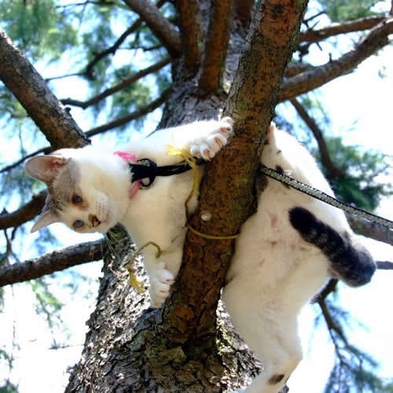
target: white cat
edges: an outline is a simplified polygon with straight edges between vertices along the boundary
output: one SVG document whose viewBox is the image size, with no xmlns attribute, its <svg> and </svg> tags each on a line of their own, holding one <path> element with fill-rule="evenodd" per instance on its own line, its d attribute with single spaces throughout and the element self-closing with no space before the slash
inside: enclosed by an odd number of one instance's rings
<svg viewBox="0 0 393 393">
<path fill-rule="evenodd" d="M 354 286 L 367 283 L 376 269 L 370 254 L 354 242 L 351 230 L 342 211 L 325 204 L 269 178 L 266 189 L 259 195 L 258 210 L 242 227 L 223 291 L 223 299 L 236 327 L 249 346 L 263 362 L 264 370 L 245 391 L 252 392 L 275 393 L 279 391 L 301 359 L 301 349 L 297 333 L 297 317 L 302 306 L 321 289 L 330 276 L 337 277 Z M 49 196 L 44 210 L 33 231 L 60 220 L 79 232 L 106 231 L 118 221 L 127 228 L 138 248 L 149 241 L 157 242 L 164 252 L 157 261 L 155 248 L 144 250 L 145 264 L 150 278 L 150 291 L 153 305 L 160 306 L 168 295 L 170 286 L 180 267 L 186 220 L 184 204 L 192 184 L 191 172 L 157 179 L 150 189 L 140 191 L 130 184 L 129 168 L 123 158 L 135 160 L 147 157 L 160 165 L 174 164 L 179 160 L 167 154 L 168 145 L 189 150 L 194 156 L 211 159 L 226 142 L 233 125 L 229 117 L 219 121 L 199 122 L 154 133 L 146 139 L 115 155 L 91 147 L 61 150 L 49 156 L 31 158 L 24 167 L 29 175 L 45 182 L 48 186 Z M 310 154 L 293 137 L 277 129 L 272 122 L 261 158 L 262 164 L 290 175 L 331 195 L 332 191 Z M 196 205 L 195 197 L 191 207 Z"/>
<path fill-rule="evenodd" d="M 165 177 L 157 177 L 149 189 L 139 191 L 140 181 L 132 183 L 130 169 L 127 160 L 135 163 L 141 159 L 148 158 L 160 166 L 172 165 L 181 162 L 182 158 L 166 153 L 170 150 L 185 150 L 195 157 L 210 160 L 225 145 L 232 130 L 233 120 L 227 117 L 219 121 L 202 121 L 178 127 L 161 130 L 124 148 L 122 152 L 113 152 L 102 146 L 90 146 L 80 149 L 62 149 L 46 156 L 38 156 L 26 161 L 25 170 L 30 176 L 45 182 L 48 188 L 48 195 L 44 209 L 31 231 L 35 231 L 55 222 L 62 222 L 79 233 L 98 232 L 105 233 L 117 223 L 121 223 L 127 229 L 138 249 L 149 242 L 155 242 L 162 250 L 161 256 L 157 259 L 157 249 L 151 245 L 143 250 L 144 264 L 150 279 L 150 292 L 152 306 L 159 307 L 165 300 L 180 266 L 185 235 L 186 213 L 184 205 L 192 187 L 193 175 L 191 171 L 181 174 Z M 197 192 L 188 205 L 189 210 L 195 208 L 197 201 Z"/>
</svg>

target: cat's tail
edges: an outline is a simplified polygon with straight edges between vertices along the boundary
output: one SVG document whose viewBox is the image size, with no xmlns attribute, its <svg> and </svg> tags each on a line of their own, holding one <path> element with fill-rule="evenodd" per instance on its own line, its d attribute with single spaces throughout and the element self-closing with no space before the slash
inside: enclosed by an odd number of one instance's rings
<svg viewBox="0 0 393 393">
<path fill-rule="evenodd" d="M 289 212 L 289 218 L 292 225 L 298 232 L 305 241 L 314 245 L 320 249 L 330 262 L 331 272 L 333 276 L 342 280 L 351 286 L 360 286 L 368 283 L 371 279 L 376 269 L 376 265 L 370 253 L 360 244 L 356 244 L 348 233 L 341 234 L 331 227 L 318 219 L 311 212 L 304 208 L 300 207 L 294 207 Z"/>
</svg>

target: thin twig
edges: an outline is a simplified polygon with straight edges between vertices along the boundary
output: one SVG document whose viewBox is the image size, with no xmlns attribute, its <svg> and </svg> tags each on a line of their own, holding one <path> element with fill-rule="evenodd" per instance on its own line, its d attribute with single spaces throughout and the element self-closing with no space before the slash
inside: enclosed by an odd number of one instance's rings
<svg viewBox="0 0 393 393">
<path fill-rule="evenodd" d="M 328 171 L 330 175 L 330 178 L 342 178 L 346 176 L 346 173 L 335 165 L 332 160 L 329 153 L 323 134 L 321 130 L 314 119 L 309 115 L 307 111 L 301 103 L 297 98 L 293 98 L 290 102 L 294 107 L 299 115 L 309 128 L 313 134 L 317 142 L 321 156 L 321 160 L 323 165 Z"/>
<path fill-rule="evenodd" d="M 52 149 L 49 147 L 45 147 L 38 150 L 23 157 L 11 164 L 6 166 L 1 169 L 0 170 L 0 174 L 3 173 L 7 172 L 15 168 L 21 164 L 28 159 L 42 153 L 46 154 L 47 153 Z"/>
<path fill-rule="evenodd" d="M 69 99 L 62 99 L 61 102 L 65 105 L 70 105 L 80 107 L 84 109 L 97 103 L 111 95 L 121 90 L 142 78 L 161 69 L 170 63 L 170 58 L 166 57 L 157 63 L 150 66 L 143 70 L 139 71 L 127 78 L 125 78 L 119 83 L 105 90 L 101 93 L 85 101 L 81 101 L 68 98 Z"/>
<path fill-rule="evenodd" d="M 149 0 L 124 0 L 126 4 L 138 14 L 146 23 L 153 33 L 161 42 L 171 56 L 176 57 L 181 53 L 181 45 L 179 33 L 173 24 L 159 12 L 159 9 Z"/>
<path fill-rule="evenodd" d="M 42 191 L 42 192 L 32 197 L 31 201 L 27 203 L 21 207 L 17 210 L 11 213 L 0 214 L 0 230 L 11 228 L 15 228 L 34 218 L 42 208 L 44 204 L 46 196 L 46 191 Z"/>
<path fill-rule="evenodd" d="M 164 104 L 168 97 L 171 91 L 171 88 L 168 88 L 162 93 L 160 97 L 153 101 L 148 105 L 129 114 L 100 126 L 92 129 L 86 132 L 87 137 L 91 137 L 97 135 L 114 128 L 122 126 L 133 120 L 135 120 L 151 112 L 159 107 Z"/>
</svg>

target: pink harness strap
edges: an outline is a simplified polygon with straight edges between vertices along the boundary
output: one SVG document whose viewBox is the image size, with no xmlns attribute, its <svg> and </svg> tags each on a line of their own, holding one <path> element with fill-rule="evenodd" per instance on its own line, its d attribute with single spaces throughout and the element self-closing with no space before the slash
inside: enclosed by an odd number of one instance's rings
<svg viewBox="0 0 393 393">
<path fill-rule="evenodd" d="M 135 154 L 130 154 L 126 152 L 118 151 L 112 153 L 122 158 L 127 162 L 132 164 L 136 164 L 137 163 L 136 156 Z M 141 180 L 135 180 L 137 181 L 133 182 L 131 187 L 128 193 L 129 198 L 131 199 L 137 192 L 141 187 Z"/>
</svg>

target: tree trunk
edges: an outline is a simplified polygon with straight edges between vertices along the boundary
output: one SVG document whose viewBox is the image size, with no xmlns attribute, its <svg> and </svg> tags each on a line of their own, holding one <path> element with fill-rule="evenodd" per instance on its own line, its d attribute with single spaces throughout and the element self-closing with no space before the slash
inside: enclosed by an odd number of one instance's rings
<svg viewBox="0 0 393 393">
<path fill-rule="evenodd" d="M 241 224 L 252 212 L 255 205 L 253 190 L 254 179 L 264 134 L 273 115 L 286 65 L 290 59 L 306 3 L 295 4 L 291 1 L 269 1 L 257 4 L 247 39 L 243 36 L 244 4 L 241 8 L 241 19 L 236 19 L 232 29 L 231 42 L 236 43 L 228 50 L 226 84 L 230 84 L 239 58 L 240 42 L 246 42 L 239 64 L 239 70 L 228 99 L 221 88 L 223 75 L 211 74 L 219 83 L 207 83 L 212 59 L 198 58 L 198 52 L 191 41 L 182 44 L 194 49 L 175 61 L 173 68 L 173 93 L 166 104 L 160 127 L 188 122 L 195 119 L 217 117 L 222 109 L 238 122 L 235 126 L 236 136 L 223 154 L 219 154 L 212 162 L 206 165 L 206 172 L 201 189 L 200 204 L 189 224 L 204 234 L 222 236 L 221 240 L 210 240 L 188 231 L 182 267 L 169 299 L 162 310 L 148 309 L 148 298 L 130 289 L 122 260 L 129 248 L 127 239 L 116 253 L 121 258 L 107 254 L 97 307 L 89 322 L 89 328 L 82 359 L 73 372 L 67 392 L 103 391 L 197 392 L 230 390 L 246 383 L 250 373 L 254 375 L 258 368 L 242 342 L 230 328 L 229 318 L 219 306 L 219 318 L 215 318 L 221 288 L 232 252 L 233 241 L 232 236 L 237 233 Z M 207 41 L 211 46 L 215 36 L 210 30 L 224 18 L 230 19 L 231 7 L 221 5 L 221 14 L 212 9 Z M 197 40 L 199 27 L 189 16 L 179 0 L 182 29 L 191 31 Z M 228 34 L 213 44 L 225 50 L 229 38 Z M 202 212 L 210 211 L 212 219 L 206 223 L 200 219 Z"/>
</svg>

